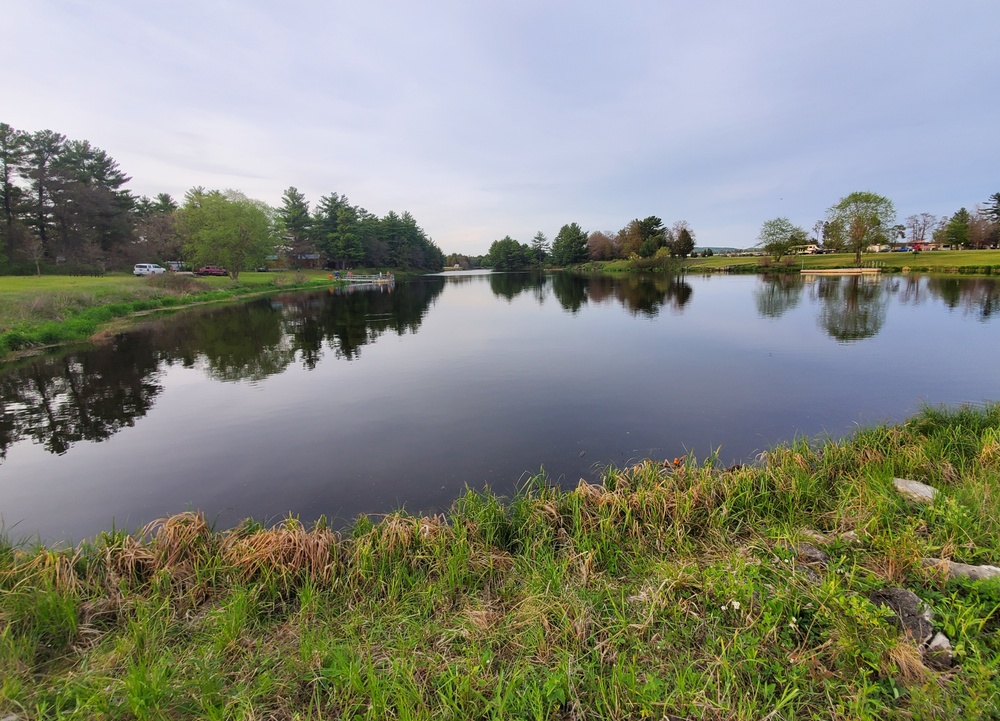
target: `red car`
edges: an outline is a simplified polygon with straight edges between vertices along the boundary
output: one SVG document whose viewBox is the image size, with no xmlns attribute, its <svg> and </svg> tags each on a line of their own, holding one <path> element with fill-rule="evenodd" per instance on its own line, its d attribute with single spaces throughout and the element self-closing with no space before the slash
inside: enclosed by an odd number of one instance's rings
<svg viewBox="0 0 1000 721">
<path fill-rule="evenodd" d="M 195 275 L 204 276 L 208 275 L 217 276 L 224 276 L 228 275 L 228 271 L 223 268 L 215 266 L 205 266 L 195 271 Z"/>
</svg>

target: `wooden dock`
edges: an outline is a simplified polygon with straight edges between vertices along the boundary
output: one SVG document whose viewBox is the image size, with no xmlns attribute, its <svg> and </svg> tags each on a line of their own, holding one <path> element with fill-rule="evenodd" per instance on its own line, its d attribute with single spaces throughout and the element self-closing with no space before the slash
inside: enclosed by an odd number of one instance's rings
<svg viewBox="0 0 1000 721">
<path fill-rule="evenodd" d="M 881 268 L 874 267 L 868 268 L 841 268 L 819 269 L 801 269 L 801 275 L 873 275 L 881 273 Z"/>
</svg>

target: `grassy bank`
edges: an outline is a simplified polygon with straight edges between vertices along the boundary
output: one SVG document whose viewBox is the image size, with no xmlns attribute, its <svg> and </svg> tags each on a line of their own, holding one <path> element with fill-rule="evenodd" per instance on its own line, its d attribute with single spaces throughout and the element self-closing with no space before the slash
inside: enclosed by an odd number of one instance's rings
<svg viewBox="0 0 1000 721">
<path fill-rule="evenodd" d="M 657 718 L 734 719 L 995 718 L 1000 704 L 1000 581 L 951 580 L 921 558 L 1000 564 L 1000 405 L 949 412 L 929 409 L 902 426 L 867 428 L 845 442 L 795 443 L 769 451 L 753 464 L 726 470 L 688 459 L 608 471 L 603 485 L 560 491 L 535 477 L 512 500 L 469 491 L 444 516 L 419 518 L 396 513 L 374 523 L 362 519 L 344 536 L 290 520 L 272 529 L 248 523 L 234 530 L 214 533 L 196 513 L 165 519 L 139 535 L 107 534 L 73 551 L 0 546 L 0 711 L 20 718 L 537 719 Z M 952 639 L 955 665 L 934 671 L 871 594 L 886 587 L 905 587 L 932 608 L 934 628 Z M 942 491 L 932 505 L 918 505 L 894 493 L 893 477 L 919 479 Z"/>
<path fill-rule="evenodd" d="M 1000 250 L 970 250 L 966 251 L 927 251 L 916 254 L 911 252 L 901 253 L 883 253 L 863 254 L 862 265 L 876 265 L 888 272 L 903 272 L 905 268 L 911 272 L 1000 274 Z M 854 267 L 854 256 L 851 252 L 842 254 L 800 255 L 787 257 L 776 263 L 767 258 L 757 257 L 744 257 L 736 258 L 716 256 L 687 260 L 685 267 L 689 270 L 719 270 L 724 268 L 750 266 L 755 268 L 764 264 L 767 268 L 816 269 Z"/>
<path fill-rule="evenodd" d="M 239 283 L 220 277 L 197 278 L 192 276 L 171 274 L 149 277 L 137 277 L 130 275 L 111 275 L 99 277 L 52 276 L 24 277 L 0 276 L 0 358 L 14 352 L 86 339 L 117 320 L 150 310 L 176 308 L 197 303 L 224 301 L 263 292 L 309 287 L 329 283 L 327 271 L 306 271 L 301 273 L 242 273 Z"/>
<path fill-rule="evenodd" d="M 715 272 L 724 271 L 751 272 L 794 271 L 854 267 L 854 255 L 850 253 L 836 254 L 788 256 L 777 262 L 765 257 L 734 257 L 716 256 L 687 259 L 683 262 L 668 258 L 591 262 L 576 267 L 583 272 L 623 273 L 641 271 L 673 272 L 677 270 Z M 887 272 L 954 273 L 987 275 L 1000 274 L 1000 250 L 974 250 L 970 251 L 931 251 L 918 253 L 887 253 L 863 254 L 862 265 L 877 265 Z"/>
</svg>

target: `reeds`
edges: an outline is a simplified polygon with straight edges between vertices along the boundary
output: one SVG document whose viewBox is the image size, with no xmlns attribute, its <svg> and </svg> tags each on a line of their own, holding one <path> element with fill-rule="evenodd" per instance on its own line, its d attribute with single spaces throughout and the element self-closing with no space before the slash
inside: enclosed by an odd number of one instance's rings
<svg viewBox="0 0 1000 721">
<path fill-rule="evenodd" d="M 419 517 L 397 512 L 375 521 L 362 517 L 341 535 L 321 521 L 308 528 L 292 517 L 269 529 L 250 521 L 232 530 L 214 531 L 199 512 L 161 519 L 136 534 L 110 532 L 79 548 L 58 550 L 0 545 L 0 710 L 28 718 L 754 718 L 988 717 L 1000 704 L 1000 581 L 949 581 L 920 561 L 927 557 L 1000 565 L 1000 483 L 997 458 L 1000 406 L 953 410 L 927 409 L 903 426 L 867 428 L 843 443 L 801 441 L 770 450 L 754 463 L 727 470 L 690 458 L 606 470 L 604 482 L 562 490 L 536 475 L 512 498 L 468 490 L 446 514 Z M 866 595 L 888 585 L 913 589 L 934 611 L 934 625 L 952 638 L 957 665 L 945 674 L 925 668 L 918 649 Z M 943 491 L 933 506 L 917 507 L 892 492 L 893 476 L 927 481 Z M 821 564 L 798 552 L 801 542 L 820 543 L 829 557 Z"/>
</svg>

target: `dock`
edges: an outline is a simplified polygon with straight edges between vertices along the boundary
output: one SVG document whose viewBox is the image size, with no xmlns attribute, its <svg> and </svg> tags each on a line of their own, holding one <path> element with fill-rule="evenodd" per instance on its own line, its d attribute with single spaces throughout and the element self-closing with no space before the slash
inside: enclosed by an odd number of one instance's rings
<svg viewBox="0 0 1000 721">
<path fill-rule="evenodd" d="M 353 284 L 390 284 L 395 282 L 395 277 L 391 275 L 376 274 L 372 275 L 343 275 L 339 278 Z"/>
<path fill-rule="evenodd" d="M 877 267 L 872 267 L 868 268 L 841 268 L 819 269 L 802 269 L 800 275 L 873 275 L 881 273 L 881 268 Z"/>
</svg>

